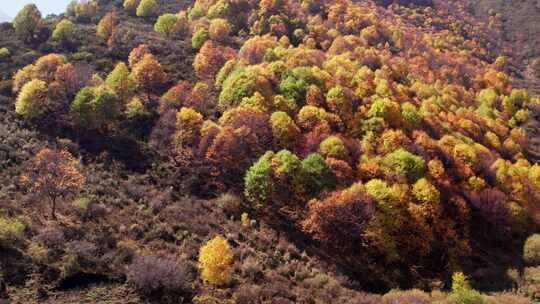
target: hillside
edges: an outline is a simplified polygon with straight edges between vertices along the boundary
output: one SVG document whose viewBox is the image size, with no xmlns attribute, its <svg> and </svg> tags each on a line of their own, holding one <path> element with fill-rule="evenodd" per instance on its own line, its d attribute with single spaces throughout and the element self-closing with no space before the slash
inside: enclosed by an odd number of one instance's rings
<svg viewBox="0 0 540 304">
<path fill-rule="evenodd" d="M 537 1 L 525 1 L 511 2 L 487 0 L 475 0 L 470 2 L 470 9 L 476 17 L 484 20 L 493 19 L 500 19 L 501 32 L 504 43 L 502 50 L 512 61 L 518 80 L 523 85 L 530 87 L 536 94 L 540 94 L 540 51 L 537 47 L 540 43 L 540 6 Z"/>
<path fill-rule="evenodd" d="M 540 300 L 540 216 L 539 124 L 540 104 L 529 62 L 535 50 L 519 54 L 508 47 L 516 21 L 484 12 L 489 6 L 507 12 L 506 4 L 459 1 L 366 1 L 136 0 L 117 1 L 101 0 L 72 2 L 64 15 L 43 18 L 34 6 L 25 6 L 12 24 L 0 24 L 0 298 L 16 303 L 385 303 L 486 303 L 533 303 Z M 533 18 L 519 20 L 533 26 Z"/>
</svg>

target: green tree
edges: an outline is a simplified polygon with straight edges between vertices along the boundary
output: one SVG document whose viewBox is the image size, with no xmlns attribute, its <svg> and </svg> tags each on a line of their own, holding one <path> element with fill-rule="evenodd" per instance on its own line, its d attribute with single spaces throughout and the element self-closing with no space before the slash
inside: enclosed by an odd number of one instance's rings
<svg viewBox="0 0 540 304">
<path fill-rule="evenodd" d="M 254 204 L 256 208 L 263 208 L 268 202 L 271 195 L 271 167 L 270 163 L 275 154 L 274 152 L 268 151 L 256 162 L 252 166 L 247 172 L 244 180 L 245 186 L 244 194 L 247 200 Z"/>
<path fill-rule="evenodd" d="M 126 101 L 133 91 L 135 87 L 133 80 L 131 79 L 129 70 L 125 63 L 121 62 L 116 65 L 114 70 L 109 74 L 106 80 L 106 84 L 115 91 L 121 101 Z"/>
<path fill-rule="evenodd" d="M 154 30 L 159 33 L 162 34 L 166 35 L 168 37 L 175 33 L 177 21 L 178 21 L 178 16 L 174 14 L 168 13 L 167 14 L 161 15 L 157 20 L 154 26 Z"/>
<path fill-rule="evenodd" d="M 63 44 L 71 43 L 74 35 L 74 24 L 70 20 L 64 19 L 58 23 L 55 28 L 52 34 L 51 38 L 56 41 L 58 41 Z"/>
<path fill-rule="evenodd" d="M 335 136 L 330 136 L 323 141 L 322 141 L 319 147 L 319 151 L 323 156 L 338 159 L 345 160 L 349 159 L 348 151 L 343 142 L 339 137 Z"/>
<path fill-rule="evenodd" d="M 104 87 L 100 87 L 94 88 L 86 87 L 79 92 L 70 106 L 71 115 L 72 115 L 77 124 L 85 128 L 101 128 L 117 116 L 119 112 L 118 99 L 117 95 L 109 89 Z"/>
<path fill-rule="evenodd" d="M 15 29 L 16 35 L 25 42 L 29 42 L 34 39 L 39 29 L 42 22 L 42 16 L 35 4 L 28 4 L 18 13 L 13 22 L 13 25 Z"/>
<path fill-rule="evenodd" d="M 15 109 L 17 113 L 28 119 L 36 118 L 41 115 L 46 111 L 47 107 L 46 107 L 48 91 L 47 84 L 41 80 L 36 79 L 26 83 L 22 88 L 16 100 Z"/>
<path fill-rule="evenodd" d="M 157 13 L 159 8 L 157 2 L 154 0 L 142 0 L 137 8 L 136 15 L 139 17 L 148 17 L 155 16 Z"/>
<path fill-rule="evenodd" d="M 425 162 L 423 158 L 415 155 L 401 148 L 391 153 L 386 155 L 383 160 L 383 168 L 387 174 L 393 174 L 404 177 L 411 181 L 415 181 L 419 179 L 424 175 L 425 167 Z"/>
<path fill-rule="evenodd" d="M 247 200 L 253 204 L 255 208 L 260 209 L 267 208 L 278 209 L 284 205 L 293 205 L 299 202 L 304 202 L 326 189 L 333 189 L 335 186 L 335 176 L 332 170 L 328 166 L 323 158 L 317 154 L 311 154 L 302 161 L 293 153 L 287 150 L 282 150 L 277 153 L 269 151 L 262 156 L 247 172 L 244 180 L 245 184 L 244 192 Z"/>
<path fill-rule="evenodd" d="M 279 85 L 279 90 L 286 98 L 290 98 L 299 101 L 305 99 L 308 88 L 310 85 L 314 85 L 318 87 L 322 86 L 322 82 L 314 75 L 313 70 L 309 67 L 298 67 L 287 73 L 283 76 L 281 81 Z"/>
<path fill-rule="evenodd" d="M 292 148 L 299 137 L 300 131 L 292 118 L 286 113 L 281 111 L 273 112 L 270 119 L 271 124 L 274 143 L 277 147 L 282 148 Z"/>
<path fill-rule="evenodd" d="M 256 74 L 252 70 L 241 68 L 233 71 L 226 79 L 223 84 L 223 87 L 219 96 L 218 105 L 221 110 L 226 110 L 239 104 L 244 97 L 251 97 L 255 92 L 257 88 L 257 81 Z"/>
<path fill-rule="evenodd" d="M 329 167 L 322 156 L 316 153 L 314 153 L 307 156 L 302 162 L 302 167 L 303 183 L 305 184 L 305 188 L 306 194 L 312 197 L 317 195 L 321 192 L 325 190 L 330 190 L 336 187 L 336 178 L 334 173 Z"/>
<path fill-rule="evenodd" d="M 205 41 L 206 42 L 209 38 L 209 34 L 207 30 L 205 29 L 200 29 L 193 33 L 192 40 L 192 46 L 194 49 L 198 49 L 201 48 Z"/>
</svg>

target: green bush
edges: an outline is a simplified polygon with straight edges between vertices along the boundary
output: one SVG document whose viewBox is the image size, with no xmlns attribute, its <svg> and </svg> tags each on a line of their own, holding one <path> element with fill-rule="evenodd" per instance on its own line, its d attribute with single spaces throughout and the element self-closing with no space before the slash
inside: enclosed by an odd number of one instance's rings
<svg viewBox="0 0 540 304">
<path fill-rule="evenodd" d="M 11 53 L 8 48 L 4 47 L 3 47 L 1 48 L 0 49 L 0 59 L 3 59 L 8 57 L 12 54 Z"/>
<path fill-rule="evenodd" d="M 467 278 L 462 272 L 455 272 L 452 277 L 452 291 L 449 296 L 450 303 L 463 304 L 480 304 L 484 303 L 484 296 L 477 291 L 471 288 Z"/>
<path fill-rule="evenodd" d="M 4 243 L 13 242 L 23 239 L 26 226 L 20 219 L 16 219 L 4 218 L 0 217 L 0 242 Z"/>
</svg>

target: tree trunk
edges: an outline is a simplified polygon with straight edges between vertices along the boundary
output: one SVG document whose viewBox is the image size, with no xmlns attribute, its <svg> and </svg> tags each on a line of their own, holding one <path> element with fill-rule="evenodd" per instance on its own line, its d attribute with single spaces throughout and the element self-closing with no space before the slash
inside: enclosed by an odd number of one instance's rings
<svg viewBox="0 0 540 304">
<path fill-rule="evenodd" d="M 51 212 L 52 217 L 55 221 L 57 220 L 56 213 L 56 199 L 55 197 L 51 197 L 52 205 L 52 214 Z"/>
</svg>

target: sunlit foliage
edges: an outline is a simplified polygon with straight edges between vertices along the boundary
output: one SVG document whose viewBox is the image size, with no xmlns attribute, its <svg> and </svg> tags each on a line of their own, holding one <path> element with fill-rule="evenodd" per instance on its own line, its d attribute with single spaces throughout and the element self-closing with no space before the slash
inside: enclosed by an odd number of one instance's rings
<svg viewBox="0 0 540 304">
<path fill-rule="evenodd" d="M 74 193 L 80 189 L 85 183 L 85 177 L 79 172 L 79 162 L 68 152 L 64 150 L 59 150 L 43 149 L 35 155 L 33 159 L 28 164 L 26 171 L 21 177 L 21 182 L 28 187 L 29 191 L 36 193 L 48 198 L 52 206 L 51 212 L 52 217 L 56 219 L 56 207 L 57 199 Z"/>
<path fill-rule="evenodd" d="M 74 24 L 70 20 L 64 19 L 57 24 L 51 36 L 52 39 L 61 43 L 65 44 L 71 42 L 74 38 Z"/>
<path fill-rule="evenodd" d="M 205 281 L 213 285 L 223 285 L 227 284 L 231 281 L 234 268 L 234 255 L 230 246 L 227 240 L 221 236 L 216 236 L 201 247 L 198 260 L 201 271 L 201 278 Z"/>
</svg>

